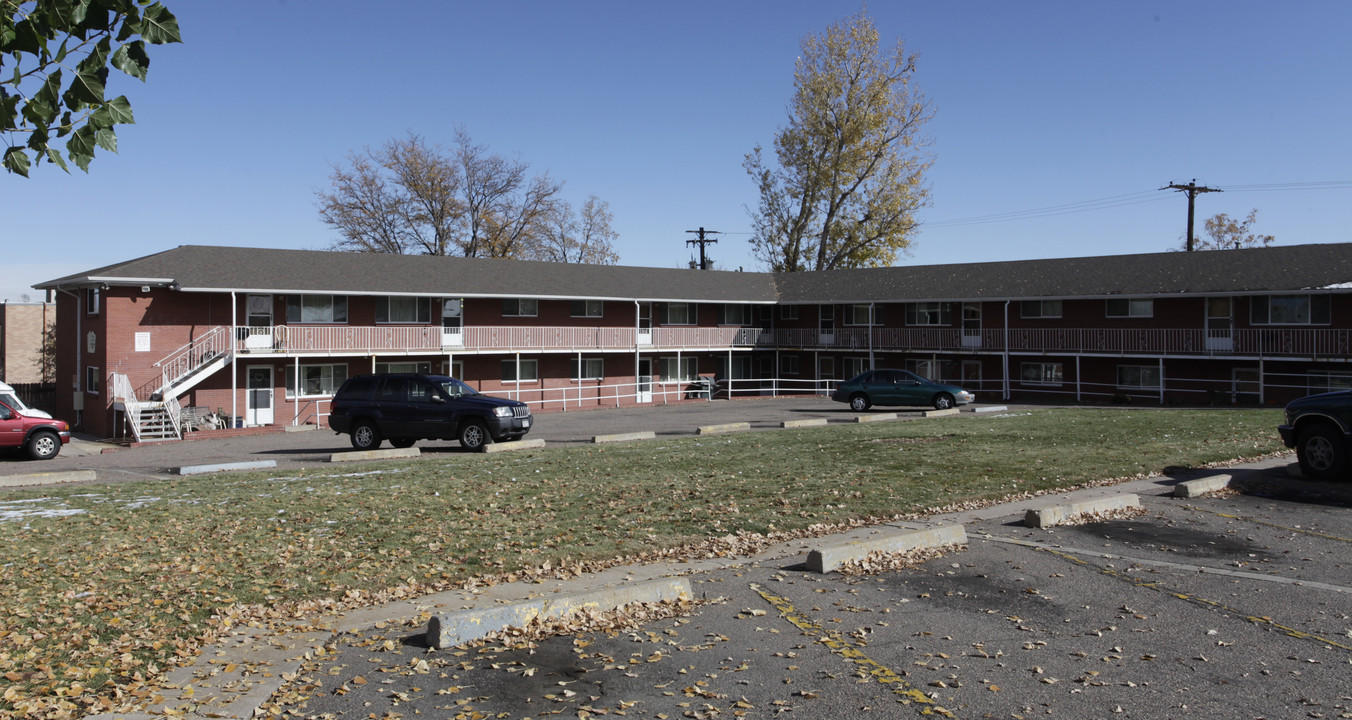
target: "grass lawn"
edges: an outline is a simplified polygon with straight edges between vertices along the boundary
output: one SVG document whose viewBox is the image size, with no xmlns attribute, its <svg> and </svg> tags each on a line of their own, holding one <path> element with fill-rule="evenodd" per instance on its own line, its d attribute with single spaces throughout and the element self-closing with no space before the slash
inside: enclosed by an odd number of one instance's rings
<svg viewBox="0 0 1352 720">
<path fill-rule="evenodd" d="M 1038 411 L 677 439 L 487 455 L 441 456 L 355 468 L 320 468 L 292 474 L 245 473 L 0 493 L 0 539 L 8 556 L 0 570 L 0 676 L 6 677 L 0 716 L 57 717 L 130 708 L 151 696 L 161 671 L 195 655 L 203 643 L 242 617 L 286 619 L 464 584 L 475 577 L 581 568 L 673 552 L 708 552 L 710 540 L 733 534 L 812 534 L 833 526 L 1161 471 L 1168 466 L 1193 467 L 1281 451 L 1278 410 L 1176 410 L 1110 408 Z"/>
</svg>

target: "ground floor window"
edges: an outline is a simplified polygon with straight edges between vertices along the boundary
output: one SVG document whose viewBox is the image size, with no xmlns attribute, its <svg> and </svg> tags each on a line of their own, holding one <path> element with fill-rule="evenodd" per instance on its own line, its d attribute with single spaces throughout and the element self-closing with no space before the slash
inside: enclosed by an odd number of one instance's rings
<svg viewBox="0 0 1352 720">
<path fill-rule="evenodd" d="M 853 378 L 865 372 L 870 369 L 868 359 L 863 357 L 848 357 L 844 359 L 844 376 L 847 378 Z"/>
<path fill-rule="evenodd" d="M 691 357 L 667 357 L 659 359 L 659 377 L 662 382 L 684 382 L 696 379 L 698 372 L 698 365 L 697 358 Z"/>
<path fill-rule="evenodd" d="M 1030 362 L 1021 364 L 1020 377 L 1022 384 L 1029 385 L 1060 386 L 1063 384 L 1063 363 Z"/>
<path fill-rule="evenodd" d="M 749 379 L 753 377 L 752 368 L 752 359 L 748 356 L 738 356 L 733 358 L 719 357 L 718 362 L 717 377 L 725 379 Z"/>
<path fill-rule="evenodd" d="M 464 381 L 464 365 L 463 361 L 457 360 L 452 362 L 442 361 L 441 366 L 441 373 Z"/>
<path fill-rule="evenodd" d="M 1118 365 L 1117 370 L 1117 387 L 1122 388 L 1145 389 L 1159 389 L 1161 381 L 1159 367 L 1155 365 L 1139 366 L 1135 365 Z"/>
<path fill-rule="evenodd" d="M 818 364 L 818 378 L 823 379 L 835 379 L 836 375 L 834 358 L 830 357 L 820 357 Z"/>
<path fill-rule="evenodd" d="M 1340 372 L 1311 372 L 1309 376 L 1309 390 L 1311 394 L 1331 391 L 1352 389 L 1352 373 Z"/>
<path fill-rule="evenodd" d="M 506 359 L 501 362 L 501 378 L 503 382 L 538 382 L 538 361 L 534 359 L 519 359 L 519 377 L 518 373 L 518 359 Z"/>
<path fill-rule="evenodd" d="M 375 362 L 375 373 L 422 373 L 427 374 L 431 373 L 431 362 Z"/>
<path fill-rule="evenodd" d="M 301 389 L 301 397 L 317 397 L 332 396 L 347 378 L 347 366 L 343 364 L 321 364 L 317 365 L 300 365 Z M 286 380 L 286 398 L 296 398 L 296 369 L 294 365 L 288 365 L 285 370 Z"/>
<path fill-rule="evenodd" d="M 571 359 L 571 373 L 572 379 L 576 381 L 585 380 L 598 380 L 604 378 L 604 362 L 603 358 L 582 358 L 579 364 L 579 359 L 575 357 Z"/>
<path fill-rule="evenodd" d="M 936 382 L 940 380 L 939 373 L 939 364 L 933 360 L 918 360 L 912 359 L 905 362 L 906 369 L 919 376 Z"/>
<path fill-rule="evenodd" d="M 785 355 L 780 357 L 780 373 L 787 376 L 797 376 L 800 372 L 800 358 L 796 355 Z"/>
</svg>

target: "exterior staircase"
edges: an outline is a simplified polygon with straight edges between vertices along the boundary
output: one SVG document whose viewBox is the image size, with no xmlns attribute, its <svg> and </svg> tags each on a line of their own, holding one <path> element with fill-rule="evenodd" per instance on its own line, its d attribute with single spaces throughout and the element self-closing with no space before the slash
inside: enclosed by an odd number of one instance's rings
<svg viewBox="0 0 1352 720">
<path fill-rule="evenodd" d="M 161 370 L 160 378 L 147 382 L 139 388 L 133 388 L 128 377 L 120 373 L 112 373 L 113 407 L 124 412 L 135 442 L 148 442 L 182 438 L 182 408 L 177 398 L 230 363 L 234 351 L 229 328 L 218 326 L 155 363 Z"/>
</svg>

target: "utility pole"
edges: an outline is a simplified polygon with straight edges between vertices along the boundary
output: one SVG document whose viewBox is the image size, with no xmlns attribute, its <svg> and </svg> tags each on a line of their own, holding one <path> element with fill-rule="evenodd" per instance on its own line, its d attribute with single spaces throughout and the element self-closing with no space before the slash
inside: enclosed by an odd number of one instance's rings
<svg viewBox="0 0 1352 720">
<path fill-rule="evenodd" d="M 1194 224 L 1194 203 L 1196 194 L 1210 192 L 1222 192 L 1222 190 L 1203 186 L 1198 187 L 1194 178 L 1188 185 L 1172 183 L 1161 189 L 1173 189 L 1187 193 L 1188 200 L 1186 246 L 1186 251 L 1190 252 L 1194 251 L 1194 238 L 1193 234 Z"/>
<path fill-rule="evenodd" d="M 706 235 L 711 235 L 722 234 L 718 231 L 706 230 L 702 226 L 697 230 L 687 230 L 686 233 L 697 233 L 698 239 L 687 240 L 687 245 L 699 244 L 700 254 L 699 268 L 702 270 L 708 270 L 708 260 L 706 259 L 705 248 L 706 244 L 716 244 L 717 238 L 706 238 Z"/>
</svg>

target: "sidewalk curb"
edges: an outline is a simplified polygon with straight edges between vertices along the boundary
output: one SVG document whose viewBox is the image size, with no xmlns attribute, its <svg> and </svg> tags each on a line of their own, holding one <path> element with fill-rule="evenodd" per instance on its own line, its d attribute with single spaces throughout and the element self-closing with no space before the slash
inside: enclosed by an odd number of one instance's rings
<svg viewBox="0 0 1352 720">
<path fill-rule="evenodd" d="M 439 650 L 481 638 L 489 633 L 513 627 L 525 627 L 533 621 L 559 619 L 587 609 L 613 610 L 635 602 L 649 603 L 692 598 L 689 580 L 682 577 L 658 579 L 609 587 L 602 589 L 529 600 L 500 606 L 459 611 L 434 615 L 428 622 L 426 638 L 429 647 Z"/>
</svg>

